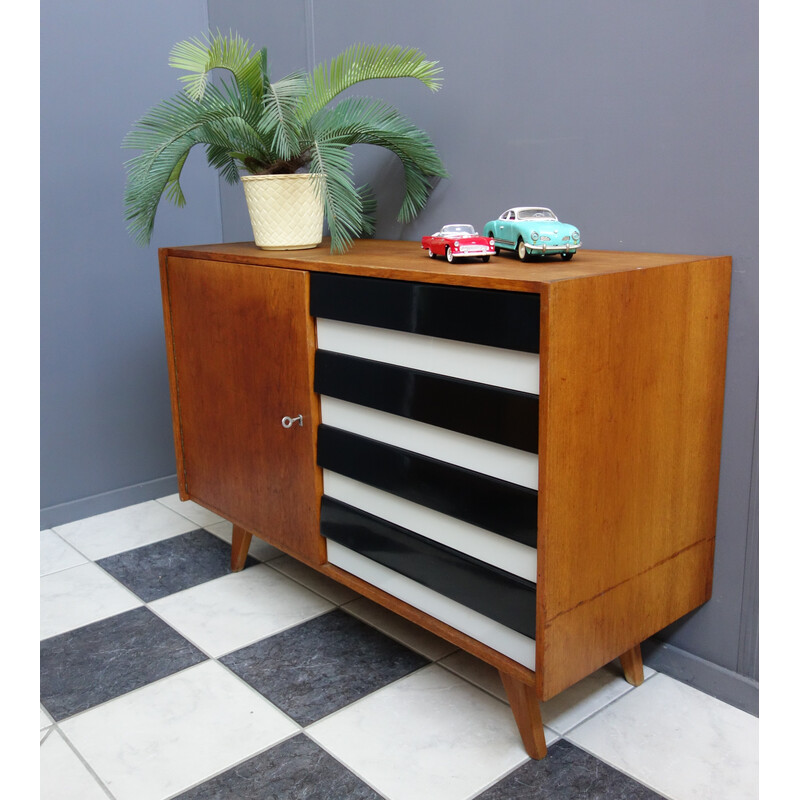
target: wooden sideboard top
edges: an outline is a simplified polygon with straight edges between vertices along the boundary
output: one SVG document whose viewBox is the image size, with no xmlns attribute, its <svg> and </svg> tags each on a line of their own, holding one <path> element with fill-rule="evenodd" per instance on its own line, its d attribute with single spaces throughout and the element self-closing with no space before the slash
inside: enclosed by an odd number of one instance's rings
<svg viewBox="0 0 800 800">
<path fill-rule="evenodd" d="M 506 253 L 491 258 L 488 263 L 473 260 L 451 264 L 442 258 L 430 259 L 418 242 L 369 239 L 355 241 L 352 248 L 344 254 L 331 254 L 328 239 L 315 249 L 288 251 L 267 251 L 257 248 L 253 242 L 226 243 L 160 248 L 160 257 L 182 257 L 225 261 L 245 264 L 357 275 L 520 291 L 537 292 L 549 284 L 603 275 L 718 259 L 710 256 L 589 250 L 580 250 L 570 262 L 555 258 L 541 262 L 522 263 L 512 254 Z"/>
</svg>

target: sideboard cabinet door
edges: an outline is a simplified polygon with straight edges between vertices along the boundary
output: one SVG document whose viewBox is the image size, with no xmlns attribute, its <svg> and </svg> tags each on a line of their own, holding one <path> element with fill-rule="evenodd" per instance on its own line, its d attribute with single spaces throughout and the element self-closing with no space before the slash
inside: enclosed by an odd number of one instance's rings
<svg viewBox="0 0 800 800">
<path fill-rule="evenodd" d="M 318 474 L 314 454 L 314 429 L 318 414 L 310 384 L 315 331 L 308 313 L 308 272 L 171 256 L 162 262 L 162 285 L 180 494 L 183 499 L 192 499 L 304 561 L 317 565 L 324 561 L 324 543 L 319 535 Z"/>
</svg>

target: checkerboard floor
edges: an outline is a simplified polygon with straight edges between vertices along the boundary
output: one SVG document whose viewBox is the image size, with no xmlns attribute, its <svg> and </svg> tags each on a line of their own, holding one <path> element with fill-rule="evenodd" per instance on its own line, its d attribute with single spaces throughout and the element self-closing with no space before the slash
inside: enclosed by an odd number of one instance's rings
<svg viewBox="0 0 800 800">
<path fill-rule="evenodd" d="M 254 540 L 245 570 L 233 575 L 229 567 L 230 524 L 193 503 L 183 503 L 174 495 L 41 531 L 41 799 L 46 800 L 150 800 L 183 799 L 368 800 L 535 800 L 539 798 L 638 800 L 663 797 L 679 800 L 756 798 L 758 719 L 647 668 L 644 686 L 633 689 L 614 662 L 542 706 L 549 752 L 543 762 L 532 761 L 524 752 L 497 673 L 478 660 L 300 564 L 265 543 Z"/>
</svg>

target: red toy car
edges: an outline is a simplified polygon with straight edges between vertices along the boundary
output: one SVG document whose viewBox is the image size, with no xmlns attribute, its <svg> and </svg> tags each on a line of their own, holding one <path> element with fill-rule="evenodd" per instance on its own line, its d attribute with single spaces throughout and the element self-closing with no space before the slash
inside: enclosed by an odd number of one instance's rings
<svg viewBox="0 0 800 800">
<path fill-rule="evenodd" d="M 474 227 L 468 224 L 451 224 L 445 226 L 439 231 L 432 235 L 422 237 L 421 248 L 427 249 L 429 257 L 443 256 L 451 263 L 458 258 L 478 258 L 487 263 L 490 256 L 495 254 L 494 240 L 478 234 Z"/>
</svg>

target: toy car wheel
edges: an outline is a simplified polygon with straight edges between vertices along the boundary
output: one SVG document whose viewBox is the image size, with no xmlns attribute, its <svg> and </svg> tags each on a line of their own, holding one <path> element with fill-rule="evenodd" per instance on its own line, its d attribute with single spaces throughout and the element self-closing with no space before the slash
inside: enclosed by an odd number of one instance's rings
<svg viewBox="0 0 800 800">
<path fill-rule="evenodd" d="M 453 263 L 454 259 L 454 257 L 452 251 L 450 247 L 448 247 L 447 246 L 445 255 L 448 262 Z"/>
<path fill-rule="evenodd" d="M 562 260 L 568 261 L 572 259 L 574 254 L 575 253 L 562 253 L 561 256 Z"/>
<path fill-rule="evenodd" d="M 428 249 L 428 254 L 429 258 L 434 259 L 435 259 L 436 256 L 432 249 Z"/>
<path fill-rule="evenodd" d="M 517 249 L 517 253 L 519 260 L 524 262 L 529 260 L 528 252 L 526 246 L 521 238 L 518 243 Z"/>
<path fill-rule="evenodd" d="M 490 257 L 487 255 L 481 257 L 481 262 L 482 260 L 485 264 L 486 263 L 488 262 Z"/>
</svg>

